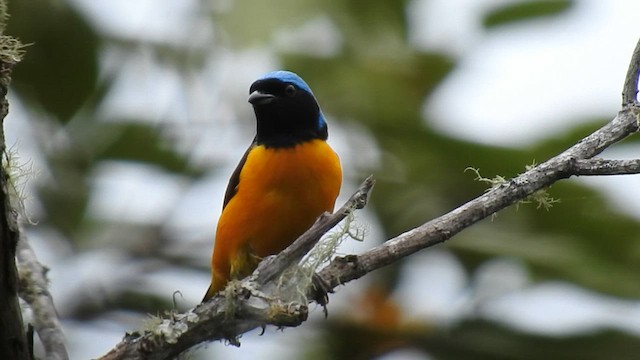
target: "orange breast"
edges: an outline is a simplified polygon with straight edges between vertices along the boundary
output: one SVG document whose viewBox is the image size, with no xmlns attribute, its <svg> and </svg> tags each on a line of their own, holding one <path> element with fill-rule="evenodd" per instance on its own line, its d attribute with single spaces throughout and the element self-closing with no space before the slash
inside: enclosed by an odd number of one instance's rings
<svg viewBox="0 0 640 360">
<path fill-rule="evenodd" d="M 280 252 L 311 226 L 317 217 L 325 211 L 332 211 L 341 185 L 342 174 L 338 157 L 325 141 L 313 140 L 291 148 L 278 149 L 258 146 L 251 151 L 241 172 L 237 192 L 224 209 L 218 223 L 214 253 L 212 259 L 213 287 L 216 291 L 222 288 L 229 278 L 244 276 L 253 271 L 257 262 L 250 258 L 260 258 Z"/>
</svg>

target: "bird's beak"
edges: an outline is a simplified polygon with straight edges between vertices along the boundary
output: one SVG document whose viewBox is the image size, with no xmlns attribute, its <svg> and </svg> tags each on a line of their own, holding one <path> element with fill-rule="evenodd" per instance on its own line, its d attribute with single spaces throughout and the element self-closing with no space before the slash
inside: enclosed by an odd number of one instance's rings
<svg viewBox="0 0 640 360">
<path fill-rule="evenodd" d="M 253 91 L 255 92 L 251 93 L 247 101 L 253 105 L 260 105 L 267 104 L 271 102 L 275 99 L 275 95 L 270 94 L 266 93 L 262 93 L 258 91 Z"/>
</svg>

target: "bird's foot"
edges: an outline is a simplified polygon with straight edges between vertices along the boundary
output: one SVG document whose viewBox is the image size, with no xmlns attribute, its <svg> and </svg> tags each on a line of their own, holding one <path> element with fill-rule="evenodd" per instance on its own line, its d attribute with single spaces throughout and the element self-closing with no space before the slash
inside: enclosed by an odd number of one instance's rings
<svg viewBox="0 0 640 360">
<path fill-rule="evenodd" d="M 333 292 L 328 283 L 316 274 L 313 274 L 310 295 L 310 299 L 314 301 L 323 307 L 323 312 L 326 319 L 328 316 L 327 305 L 329 301 L 329 297 L 328 294 Z"/>
</svg>

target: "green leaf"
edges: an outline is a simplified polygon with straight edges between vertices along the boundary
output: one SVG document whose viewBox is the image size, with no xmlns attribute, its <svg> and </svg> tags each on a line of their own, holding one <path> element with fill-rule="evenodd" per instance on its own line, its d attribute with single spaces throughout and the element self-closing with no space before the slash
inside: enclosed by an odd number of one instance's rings
<svg viewBox="0 0 640 360">
<path fill-rule="evenodd" d="M 193 176 L 201 175 L 203 170 L 192 167 L 186 155 L 179 153 L 171 145 L 170 141 L 160 128 L 141 123 L 129 122 L 127 123 L 107 123 L 99 124 L 95 140 L 104 145 L 98 151 L 96 160 L 112 159 L 142 162 L 155 165 L 168 171 Z"/>
<path fill-rule="evenodd" d="M 555 0 L 551 1 L 544 0 L 538 1 L 519 2 L 500 7 L 488 13 L 483 20 L 483 24 L 485 28 L 490 28 L 536 18 L 554 16 L 563 13 L 573 6 L 574 1 L 570 0 Z"/>
<path fill-rule="evenodd" d="M 10 12 L 12 16 L 6 32 L 15 36 L 25 44 L 29 44 L 24 60 L 13 71 L 13 85 L 25 99 L 55 116 L 60 122 L 67 122 L 83 105 L 93 95 L 97 80 L 97 57 L 98 39 L 94 31 L 85 20 L 71 7 L 64 2 L 58 1 L 34 0 L 25 1 L 19 0 L 10 2 Z"/>
</svg>

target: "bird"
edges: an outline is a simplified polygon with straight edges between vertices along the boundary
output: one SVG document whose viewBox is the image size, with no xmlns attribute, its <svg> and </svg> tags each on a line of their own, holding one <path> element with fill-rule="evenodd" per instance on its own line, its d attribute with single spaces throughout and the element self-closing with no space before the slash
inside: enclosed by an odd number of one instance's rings
<svg viewBox="0 0 640 360">
<path fill-rule="evenodd" d="M 309 85 L 298 75 L 290 71 L 278 70 L 264 75 L 251 84 L 248 99 L 254 110 L 256 121 L 256 135 L 231 176 L 224 196 L 222 212 L 218 221 L 211 261 L 211 283 L 203 299 L 203 303 L 223 289 L 230 280 L 244 278 L 254 271 L 261 259 L 280 252 L 310 227 L 321 214 L 332 211 L 342 183 L 342 170 L 339 157 L 327 142 L 328 136 L 327 122 Z"/>
</svg>

